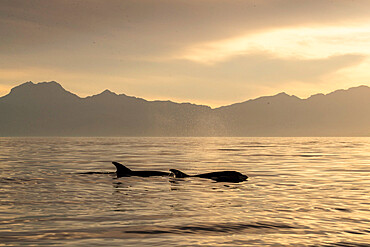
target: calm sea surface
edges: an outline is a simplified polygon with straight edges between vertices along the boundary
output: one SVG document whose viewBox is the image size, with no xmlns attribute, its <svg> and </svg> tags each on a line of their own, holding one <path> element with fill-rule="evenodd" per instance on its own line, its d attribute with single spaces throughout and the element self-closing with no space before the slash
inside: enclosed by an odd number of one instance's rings
<svg viewBox="0 0 370 247">
<path fill-rule="evenodd" d="M 370 138 L 0 138 L 0 246 L 191 246 L 370 246 Z M 168 171 L 171 167 L 190 174 L 224 170 L 235 170 L 250 176 L 247 181 L 240 183 L 218 183 L 208 179 L 196 178 L 177 179 L 166 177 L 129 177 L 117 178 L 112 174 L 83 174 L 87 172 L 103 172 L 116 171 L 110 161 L 119 161 L 134 170 L 149 170 Z"/>
</svg>

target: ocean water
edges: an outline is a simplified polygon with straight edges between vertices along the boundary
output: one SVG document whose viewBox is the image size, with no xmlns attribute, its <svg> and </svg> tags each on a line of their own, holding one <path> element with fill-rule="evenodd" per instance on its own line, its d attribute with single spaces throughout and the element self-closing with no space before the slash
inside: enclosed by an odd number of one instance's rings
<svg viewBox="0 0 370 247">
<path fill-rule="evenodd" d="M 370 246 L 370 138 L 0 138 L 0 246 Z M 149 170 L 168 171 L 171 167 L 190 174 L 224 170 L 235 170 L 250 176 L 247 181 L 240 183 L 228 183 L 199 178 L 141 177 L 128 177 L 116 178 L 114 174 L 104 173 L 116 171 L 110 161 L 119 161 L 134 170 Z M 91 174 L 87 172 L 104 172 L 100 174 Z"/>
</svg>

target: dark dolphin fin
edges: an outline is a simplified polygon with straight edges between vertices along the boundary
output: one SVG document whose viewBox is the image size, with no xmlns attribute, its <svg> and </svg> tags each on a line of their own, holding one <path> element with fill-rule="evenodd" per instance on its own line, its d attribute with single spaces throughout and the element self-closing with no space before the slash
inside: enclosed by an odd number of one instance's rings
<svg viewBox="0 0 370 247">
<path fill-rule="evenodd" d="M 130 169 L 121 164 L 117 162 L 114 162 L 113 160 L 112 164 L 115 165 L 116 169 L 117 169 L 116 171 L 117 177 L 127 176 L 131 176 L 129 175 L 133 172 Z"/>
<path fill-rule="evenodd" d="M 170 169 L 170 170 L 175 178 L 181 178 L 190 177 L 190 176 L 178 170 L 174 169 Z"/>
</svg>

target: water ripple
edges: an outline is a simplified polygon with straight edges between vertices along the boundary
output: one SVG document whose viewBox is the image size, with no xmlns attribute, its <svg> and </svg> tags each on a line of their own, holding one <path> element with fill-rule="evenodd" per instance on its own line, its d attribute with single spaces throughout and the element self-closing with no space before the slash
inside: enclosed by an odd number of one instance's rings
<svg viewBox="0 0 370 247">
<path fill-rule="evenodd" d="M 121 246 L 332 246 L 369 246 L 370 232 L 369 226 L 370 212 L 369 208 L 370 180 L 370 138 L 136 138 L 0 138 L 0 245 L 19 246 L 23 245 L 92 246 L 96 245 Z M 129 177 L 115 178 L 113 160 L 122 162 L 132 170 L 152 170 L 167 171 L 172 168 L 195 174 L 224 170 L 234 170 L 250 176 L 248 181 L 239 184 L 217 183 L 206 179 L 194 178 L 173 179 L 166 177 Z"/>
</svg>

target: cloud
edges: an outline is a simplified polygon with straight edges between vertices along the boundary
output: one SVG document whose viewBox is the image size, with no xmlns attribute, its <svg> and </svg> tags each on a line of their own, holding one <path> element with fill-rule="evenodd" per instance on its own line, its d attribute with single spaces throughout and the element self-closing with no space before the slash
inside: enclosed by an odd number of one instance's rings
<svg viewBox="0 0 370 247">
<path fill-rule="evenodd" d="M 201 44 L 191 46 L 177 55 L 177 57 L 197 62 L 210 64 L 219 62 L 241 54 L 252 54 L 258 51 L 268 52 L 282 58 L 311 59 L 323 58 L 347 53 L 370 54 L 370 49 L 368 45 L 368 41 L 370 37 L 370 26 L 362 24 L 357 26 L 323 26 L 314 28 L 300 27 L 287 28 L 270 30 L 244 36 Z"/>
<path fill-rule="evenodd" d="M 95 0 L 85 1 L 74 1 L 62 0 L 58 1 L 38 0 L 33 1 L 23 0 L 3 0 L 0 9 L 0 23 L 1 51 L 6 52 L 10 46 L 13 52 L 37 49 L 46 49 L 52 47 L 65 47 L 65 44 L 71 42 L 75 44 L 98 41 L 107 45 L 113 45 L 117 50 L 122 49 L 126 51 L 142 55 L 149 51 L 166 53 L 193 44 L 224 39 L 276 28 L 300 26 L 316 26 L 332 24 L 340 25 L 368 20 L 370 15 L 370 3 L 364 0 L 351 1 L 339 0 L 335 1 L 315 0 L 278 0 L 264 1 L 246 0 L 242 1 L 212 0 L 155 0 L 132 0 L 120 1 L 116 0 L 100 1 Z"/>
<path fill-rule="evenodd" d="M 36 57 L 43 53 L 53 53 L 57 51 L 63 51 L 65 55 L 82 56 L 93 53 L 103 56 L 120 56 L 122 60 L 135 58 L 144 60 L 167 59 L 187 51 L 189 47 L 243 37 L 285 28 L 308 27 L 316 28 L 325 25 L 356 25 L 368 23 L 370 14 L 370 2 L 363 0 L 352 1 L 340 0 L 335 1 L 323 0 L 275 0 L 265 1 L 245 0 L 241 1 L 215 0 L 155 0 L 128 0 L 124 1 L 114 0 L 101 1 L 97 0 L 84 1 L 12 0 L 3 0 L 0 6 L 0 53 L 5 54 L 29 54 Z"/>
</svg>

